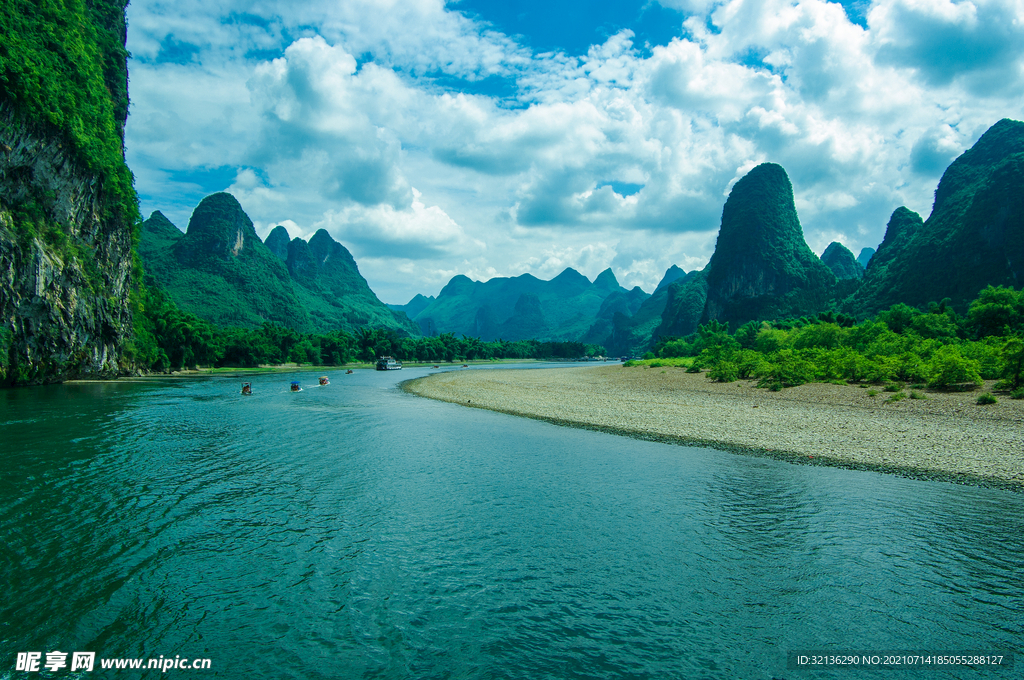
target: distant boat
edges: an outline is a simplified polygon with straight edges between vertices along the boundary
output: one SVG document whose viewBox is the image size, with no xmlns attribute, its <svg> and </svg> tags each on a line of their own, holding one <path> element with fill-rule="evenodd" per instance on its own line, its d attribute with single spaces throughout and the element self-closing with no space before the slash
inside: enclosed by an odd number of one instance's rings
<svg viewBox="0 0 1024 680">
<path fill-rule="evenodd" d="M 401 370 L 402 364 L 389 356 L 384 356 L 379 358 L 376 364 L 376 370 Z"/>
<path fill-rule="evenodd" d="M 293 392 L 298 392 L 302 391 L 299 381 L 292 381 L 290 387 L 290 391 Z"/>
<path fill-rule="evenodd" d="M 325 386 L 329 385 L 329 381 L 327 376 L 323 376 L 319 377 L 319 385 L 321 386 Z"/>
<path fill-rule="evenodd" d="M 346 371 L 346 375 L 355 373 L 354 372 L 353 369 L 349 369 Z"/>
<path fill-rule="evenodd" d="M 242 395 L 251 396 L 253 393 L 251 387 L 251 383 L 247 382 L 242 382 L 241 393 Z"/>
</svg>

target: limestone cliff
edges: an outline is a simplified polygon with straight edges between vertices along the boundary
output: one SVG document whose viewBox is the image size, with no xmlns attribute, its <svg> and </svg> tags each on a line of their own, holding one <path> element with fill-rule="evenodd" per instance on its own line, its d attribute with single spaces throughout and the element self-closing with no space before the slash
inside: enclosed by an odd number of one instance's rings
<svg viewBox="0 0 1024 680">
<path fill-rule="evenodd" d="M 127 85 L 124 2 L 103 1 L 69 6 L 49 0 L 9 4 L 0 19 L 0 209 L 0 384 L 38 384 L 85 377 L 112 377 L 131 370 L 132 312 L 130 298 L 134 283 L 132 226 L 138 213 L 130 174 L 124 164 L 122 135 L 127 109 Z"/>
</svg>

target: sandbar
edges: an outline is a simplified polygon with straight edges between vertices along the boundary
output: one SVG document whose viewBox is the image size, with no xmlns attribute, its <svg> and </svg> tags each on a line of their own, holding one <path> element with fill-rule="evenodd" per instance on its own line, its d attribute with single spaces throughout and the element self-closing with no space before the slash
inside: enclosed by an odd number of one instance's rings
<svg viewBox="0 0 1024 680">
<path fill-rule="evenodd" d="M 977 392 L 944 392 L 917 390 L 928 398 L 887 401 L 892 395 L 877 388 L 878 395 L 858 386 L 812 383 L 775 392 L 755 387 L 753 382 L 717 383 L 682 369 L 613 366 L 519 370 L 467 370 L 443 372 L 403 383 L 405 391 L 424 397 L 567 425 L 655 441 L 713 448 L 807 464 L 870 470 L 910 477 L 1024 491 L 1024 401 L 1001 396 L 997 404 L 977 405 Z"/>
</svg>

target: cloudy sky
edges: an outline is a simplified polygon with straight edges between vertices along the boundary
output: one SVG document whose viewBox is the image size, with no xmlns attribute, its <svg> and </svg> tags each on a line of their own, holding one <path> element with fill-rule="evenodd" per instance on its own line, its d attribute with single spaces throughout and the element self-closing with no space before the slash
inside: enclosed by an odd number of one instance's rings
<svg viewBox="0 0 1024 680">
<path fill-rule="evenodd" d="M 416 293 L 435 294 L 457 273 L 479 280 L 528 272 L 548 279 L 570 265 L 591 278 L 610 265 L 622 284 L 652 290 L 671 263 L 689 270 L 705 266 L 712 252 L 724 202 L 733 183 L 761 161 L 779 162 L 789 173 L 808 244 L 818 255 L 835 239 L 855 251 L 880 243 L 889 214 L 901 204 L 928 216 L 937 181 L 946 165 L 1000 118 L 1024 119 L 1024 0 L 854 0 L 839 4 L 813 0 L 502 0 L 319 0 L 132 0 L 129 11 L 131 113 L 126 134 L 127 154 L 146 215 L 158 208 L 183 230 L 197 201 L 216 190 L 234 193 L 264 236 L 278 223 L 302 238 L 323 227 L 352 251 L 372 288 L 386 302 L 404 303 Z"/>
</svg>

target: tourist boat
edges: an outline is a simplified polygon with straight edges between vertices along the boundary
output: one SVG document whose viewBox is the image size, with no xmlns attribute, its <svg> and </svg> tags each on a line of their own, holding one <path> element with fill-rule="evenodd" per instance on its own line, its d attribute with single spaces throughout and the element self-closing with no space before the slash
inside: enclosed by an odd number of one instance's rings
<svg viewBox="0 0 1024 680">
<path fill-rule="evenodd" d="M 346 371 L 346 375 L 355 373 L 354 372 L 353 369 L 349 369 Z"/>
<path fill-rule="evenodd" d="M 293 392 L 298 392 L 302 391 L 299 381 L 292 381 L 290 387 L 290 391 Z"/>
<path fill-rule="evenodd" d="M 243 395 L 249 396 L 253 394 L 251 387 L 251 383 L 247 382 L 242 382 L 241 393 Z"/>
<path fill-rule="evenodd" d="M 321 386 L 325 386 L 329 385 L 329 380 L 327 376 L 322 376 L 318 378 L 319 382 L 320 387 Z"/>
<path fill-rule="evenodd" d="M 379 358 L 376 364 L 376 370 L 399 370 L 402 368 L 402 364 L 389 356 L 384 356 Z"/>
</svg>

